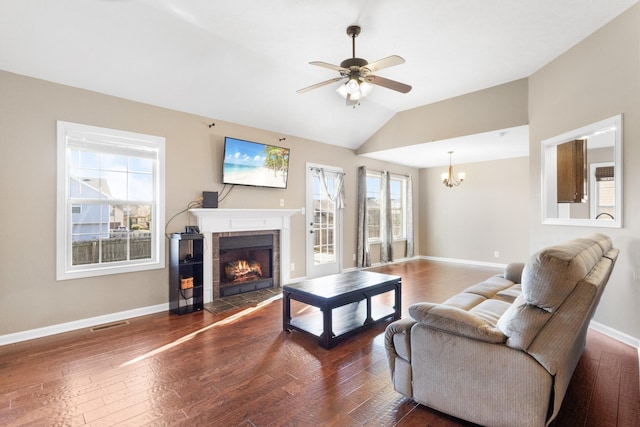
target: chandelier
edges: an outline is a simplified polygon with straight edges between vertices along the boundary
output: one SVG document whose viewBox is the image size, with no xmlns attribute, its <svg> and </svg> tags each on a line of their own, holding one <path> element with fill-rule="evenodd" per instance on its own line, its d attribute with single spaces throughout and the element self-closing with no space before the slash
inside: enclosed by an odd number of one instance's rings
<svg viewBox="0 0 640 427">
<path fill-rule="evenodd" d="M 441 176 L 442 181 L 445 186 L 449 188 L 460 185 L 464 181 L 465 177 L 465 172 L 459 172 L 456 178 L 453 173 L 453 169 L 451 161 L 451 158 L 453 151 L 449 151 L 448 153 L 450 157 L 450 164 L 448 169 L 448 173 L 444 172 Z"/>
</svg>

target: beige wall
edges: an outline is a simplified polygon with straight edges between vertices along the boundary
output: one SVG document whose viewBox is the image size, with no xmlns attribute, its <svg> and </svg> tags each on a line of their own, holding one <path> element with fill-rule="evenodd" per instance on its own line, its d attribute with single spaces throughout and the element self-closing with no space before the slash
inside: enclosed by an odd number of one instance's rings
<svg viewBox="0 0 640 427">
<path fill-rule="evenodd" d="M 527 106 L 527 79 L 522 79 L 511 82 L 398 113 L 356 151 L 361 154 L 392 148 L 442 140 L 524 125 L 528 123 Z"/>
<path fill-rule="evenodd" d="M 236 186 L 220 208 L 280 208 L 280 199 L 284 199 L 286 208 L 305 207 L 305 166 L 307 162 L 342 167 L 346 173 L 347 206 L 344 212 L 344 246 L 343 267 L 348 268 L 356 265 L 352 258 L 356 245 L 357 191 L 356 187 L 357 167 L 363 165 L 374 169 L 412 175 L 415 183 L 418 179 L 418 170 L 357 157 L 352 150 L 160 108 L 0 71 L 0 139 L 2 146 L 0 173 L 3 212 L 0 227 L 0 335 L 18 332 L 166 303 L 168 299 L 168 269 L 56 282 L 55 277 L 56 221 L 56 121 L 61 120 L 166 137 L 166 220 L 182 210 L 203 191 L 220 191 L 224 135 L 291 147 L 289 187 L 285 190 L 252 188 Z M 298 213 L 292 219 L 292 261 L 296 266 L 292 278 L 305 277 L 305 218 Z M 168 233 L 182 231 L 187 221 L 196 222 L 183 213 L 169 224 Z M 417 185 L 413 185 L 416 198 L 418 193 Z M 217 124 L 211 128 L 207 127 L 212 121 Z"/>
<path fill-rule="evenodd" d="M 525 262 L 528 258 L 529 252 L 528 218 L 529 214 L 529 195 L 527 189 L 529 184 L 528 157 L 455 165 L 454 172 L 466 172 L 466 180 L 458 187 L 448 188 L 443 185 L 440 178 L 441 173 L 446 172 L 446 167 L 424 169 L 420 170 L 420 199 L 419 203 L 420 255 L 493 263 Z M 499 252 L 499 257 L 494 256 L 495 251 Z"/>
<path fill-rule="evenodd" d="M 612 237 L 621 254 L 595 316 L 594 320 L 640 340 L 640 237 L 640 196 L 636 183 L 640 181 L 640 85 L 640 5 L 636 4 L 622 15 L 531 76 L 529 82 L 530 152 L 530 250 L 534 251 L 546 245 L 556 243 L 594 231 L 602 232 Z M 624 210 L 623 215 L 624 229 L 560 226 L 546 226 L 541 224 L 540 175 L 541 154 L 540 141 L 615 115 L 623 113 Z"/>
</svg>

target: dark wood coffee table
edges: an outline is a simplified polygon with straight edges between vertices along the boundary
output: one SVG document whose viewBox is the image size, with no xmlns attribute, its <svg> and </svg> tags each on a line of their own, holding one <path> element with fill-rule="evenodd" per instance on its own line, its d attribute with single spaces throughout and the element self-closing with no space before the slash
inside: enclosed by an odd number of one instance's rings
<svg viewBox="0 0 640 427">
<path fill-rule="evenodd" d="M 328 350 L 340 341 L 380 321 L 391 319 L 399 319 L 401 315 L 401 277 L 366 271 L 351 271 L 343 273 L 317 278 L 283 286 L 283 330 L 288 331 L 296 330 L 317 338 L 320 345 Z M 320 309 L 321 310 L 304 310 L 292 319 L 291 312 L 291 300 L 295 300 Z M 393 306 L 382 296 L 372 303 L 372 297 L 386 293 L 394 290 L 394 299 Z"/>
</svg>

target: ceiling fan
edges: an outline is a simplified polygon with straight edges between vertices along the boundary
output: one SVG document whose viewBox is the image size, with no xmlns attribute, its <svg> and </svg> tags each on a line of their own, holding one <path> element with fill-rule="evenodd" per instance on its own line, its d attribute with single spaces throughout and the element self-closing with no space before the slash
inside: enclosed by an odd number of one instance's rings
<svg viewBox="0 0 640 427">
<path fill-rule="evenodd" d="M 321 61 L 316 61 L 310 62 L 310 64 L 330 69 L 340 73 L 340 77 L 336 77 L 296 91 L 301 94 L 326 85 L 343 80 L 348 80 L 337 88 L 337 92 L 346 99 L 346 106 L 354 106 L 358 104 L 360 99 L 368 95 L 372 90 L 374 85 L 380 86 L 403 93 L 407 93 L 413 88 L 406 84 L 371 74 L 382 69 L 401 64 L 406 61 L 401 57 L 396 55 L 389 56 L 371 63 L 364 59 L 355 57 L 355 38 L 360 34 L 361 28 L 354 25 L 348 27 L 346 31 L 348 35 L 352 38 L 352 58 L 346 59 L 340 63 L 340 66 Z"/>
</svg>

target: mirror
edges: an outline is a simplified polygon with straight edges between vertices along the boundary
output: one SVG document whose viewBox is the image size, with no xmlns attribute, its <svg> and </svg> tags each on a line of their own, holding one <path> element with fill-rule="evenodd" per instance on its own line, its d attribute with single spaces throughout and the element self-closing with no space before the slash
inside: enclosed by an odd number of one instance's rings
<svg viewBox="0 0 640 427">
<path fill-rule="evenodd" d="M 618 115 L 543 141 L 542 142 L 542 224 L 608 227 L 622 228 L 622 115 Z"/>
</svg>

